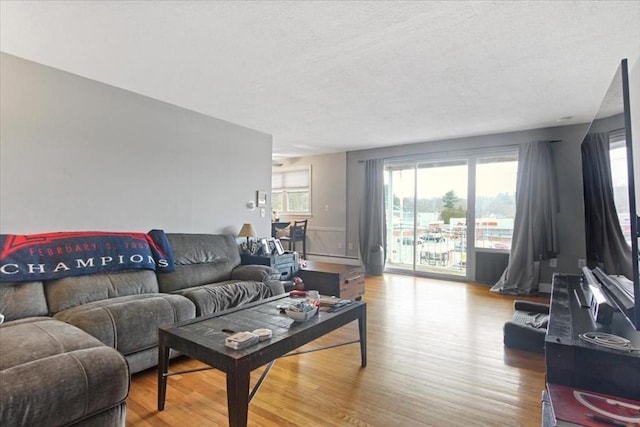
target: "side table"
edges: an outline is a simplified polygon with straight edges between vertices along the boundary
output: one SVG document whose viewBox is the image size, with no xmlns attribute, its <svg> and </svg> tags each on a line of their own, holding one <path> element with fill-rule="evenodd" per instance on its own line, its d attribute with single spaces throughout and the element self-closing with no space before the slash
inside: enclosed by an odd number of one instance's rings
<svg viewBox="0 0 640 427">
<path fill-rule="evenodd" d="M 365 291 L 365 272 L 363 266 L 311 261 L 305 261 L 298 271 L 295 275 L 301 278 L 305 284 L 305 290 L 318 290 L 322 295 L 333 296 L 343 299 L 355 299 L 360 300 Z"/>
<path fill-rule="evenodd" d="M 272 255 L 268 256 L 262 255 L 241 254 L 241 265 L 267 265 L 281 272 L 281 280 L 290 280 L 294 275 L 298 269 L 298 264 L 294 253 L 287 253 L 280 255 Z"/>
</svg>

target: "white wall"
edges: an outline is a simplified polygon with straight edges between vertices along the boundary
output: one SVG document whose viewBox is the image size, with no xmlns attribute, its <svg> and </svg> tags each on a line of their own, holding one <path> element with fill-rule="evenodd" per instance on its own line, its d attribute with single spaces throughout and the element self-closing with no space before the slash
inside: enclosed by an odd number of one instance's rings
<svg viewBox="0 0 640 427">
<path fill-rule="evenodd" d="M 246 208 L 247 201 L 256 199 L 256 190 L 270 190 L 272 137 L 266 134 L 58 70 L 2 53 L 0 62 L 0 232 L 20 234 L 64 230 L 113 230 L 146 231 L 156 227 L 172 232 L 220 232 L 237 233 L 244 222 L 252 222 L 260 235 L 268 235 L 270 230 L 269 206 L 264 217 Z"/>
</svg>

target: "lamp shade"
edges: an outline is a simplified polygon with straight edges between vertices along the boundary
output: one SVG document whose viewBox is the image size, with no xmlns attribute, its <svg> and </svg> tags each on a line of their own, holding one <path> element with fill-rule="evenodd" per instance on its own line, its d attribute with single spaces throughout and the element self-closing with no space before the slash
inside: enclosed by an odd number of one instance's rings
<svg viewBox="0 0 640 427">
<path fill-rule="evenodd" d="M 248 223 L 244 223 L 238 235 L 240 237 L 257 237 L 257 234 L 255 229 L 252 224 Z"/>
</svg>

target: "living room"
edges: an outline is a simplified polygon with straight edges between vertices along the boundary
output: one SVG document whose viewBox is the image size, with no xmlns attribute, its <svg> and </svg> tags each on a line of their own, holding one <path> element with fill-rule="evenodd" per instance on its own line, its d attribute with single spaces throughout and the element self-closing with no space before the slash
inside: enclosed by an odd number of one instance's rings
<svg viewBox="0 0 640 427">
<path fill-rule="evenodd" d="M 3 141 L 14 141 L 13 132 L 20 132 L 20 142 L 3 145 L 1 222 L 3 230 L 20 233 L 89 228 L 122 229 L 126 210 L 153 212 L 154 220 L 169 231 L 227 231 L 237 233 L 243 223 L 252 221 L 260 237 L 269 235 L 270 215 L 247 209 L 247 201 L 254 200 L 257 190 L 270 190 L 272 154 L 278 152 L 281 137 L 246 128 L 242 122 L 230 123 L 159 101 L 108 84 L 116 78 L 89 79 L 63 72 L 64 64 L 51 68 L 29 62 L 26 52 L 42 49 L 53 61 L 42 59 L 40 63 L 55 62 L 55 49 L 45 47 L 44 39 L 37 45 L 22 36 L 28 17 L 19 15 L 10 20 L 10 1 L 2 9 L 8 22 L 3 27 L 3 101 L 14 108 L 4 110 Z M 621 25 L 616 31 L 616 39 L 600 43 L 607 48 L 597 62 L 602 81 L 594 82 L 592 104 L 580 121 L 577 117 L 568 123 L 552 120 L 550 125 L 521 131 L 511 124 L 511 132 L 484 131 L 476 136 L 435 138 L 423 142 L 413 137 L 407 143 L 323 153 L 308 151 L 293 158 L 279 160 L 287 164 L 311 164 L 313 169 L 313 220 L 310 226 L 341 230 L 328 248 L 320 247 L 310 251 L 357 258 L 357 223 L 360 201 L 362 159 L 377 157 L 395 157 L 448 150 L 520 144 L 532 140 L 563 140 L 553 148 L 558 152 L 560 193 L 562 202 L 559 228 L 574 245 L 564 248 L 558 262 L 560 269 L 574 266 L 582 251 L 580 217 L 572 209 L 581 190 L 575 179 L 579 166 L 577 155 L 584 126 L 591 120 L 619 62 L 624 57 L 632 57 L 637 44 L 634 31 Z M 28 2 L 23 13 L 62 19 L 69 14 L 63 8 Z M 149 228 L 149 220 L 138 215 L 127 216 L 126 227 L 135 230 Z M 24 215 L 38 215 L 35 206 L 47 206 L 55 213 L 34 221 Z M 75 194 L 87 194 L 98 191 L 102 196 L 87 203 L 75 199 Z M 36 113 L 46 122 L 37 128 L 26 126 Z M 53 164 L 68 173 L 50 171 Z M 14 160 L 30 158 L 29 166 Z M 579 61 L 577 57 L 566 57 L 563 62 Z M 168 123 L 168 116 L 185 122 Z M 171 194 L 171 203 L 167 203 L 162 194 Z M 15 131 L 7 123 L 22 124 Z M 39 172 L 25 174 L 24 167 Z M 123 187 L 124 183 L 136 183 L 135 187 Z M 537 108 L 550 108 L 551 101 Z M 61 149 L 54 149 L 56 142 L 63 144 Z M 114 165 L 118 165 L 118 175 L 113 174 Z M 557 78 L 567 79 L 560 71 Z M 340 250 L 334 240 L 343 243 Z M 142 173 L 141 165 L 149 165 Z M 624 4 L 619 13 L 624 14 Z"/>
<path fill-rule="evenodd" d="M 174 59 L 170 56 L 188 50 L 184 45 L 161 44 L 152 57 L 142 48 L 154 46 L 153 24 L 136 20 L 146 14 L 160 26 L 172 26 L 177 3 L 155 12 L 130 4 L 130 22 L 113 12 L 111 2 L 91 2 L 83 6 L 53 2 L 9 2 L 1 1 L 0 99 L 1 103 L 0 172 L 0 232 L 22 234 L 72 230 L 143 231 L 158 227 L 171 232 L 237 234 L 243 223 L 252 223 L 261 237 L 270 234 L 270 210 L 249 209 L 257 191 L 270 191 L 273 158 L 286 167 L 306 164 L 312 168 L 313 205 L 309 257 L 335 258 L 358 263 L 358 227 L 364 178 L 362 161 L 374 158 L 392 159 L 424 154 L 519 145 L 536 140 L 562 141 L 554 145 L 560 197 L 558 228 L 561 247 L 556 266 L 542 265 L 541 282 L 550 284 L 553 272 L 574 271 L 585 251 L 580 152 L 581 140 L 621 58 L 639 58 L 638 2 L 562 2 L 557 13 L 567 28 L 557 32 L 572 37 L 568 46 L 527 35 L 540 43 L 518 67 L 500 59 L 500 50 L 486 52 L 487 61 L 518 75 L 519 84 L 504 84 L 517 99 L 533 78 L 525 66 L 545 61 L 558 71 L 545 75 L 549 81 L 536 81 L 535 91 L 544 92 L 537 100 L 538 111 L 553 110 L 529 121 L 517 119 L 526 114 L 516 111 L 512 122 L 465 133 L 436 134 L 372 137 L 370 129 L 360 139 L 371 144 L 344 148 L 322 148 L 321 141 L 299 143 L 282 131 L 283 123 L 305 122 L 288 111 L 277 125 L 267 126 L 254 118 L 271 107 L 250 90 L 260 91 L 260 84 L 245 85 L 211 81 L 204 89 L 184 82 L 207 72 L 189 68 L 191 53 Z M 268 71 L 268 67 L 214 55 L 208 51 L 212 68 L 222 68 L 230 78 L 236 65 Z M 474 65 L 452 54 L 445 69 L 477 84 Z M 588 91 L 591 102 L 580 111 L 557 111 L 562 99 Z M 118 31 L 140 37 L 131 51 L 105 40 Z M 298 93 L 284 85 L 285 101 L 306 106 L 314 102 L 313 93 Z M 460 103 L 474 105 L 474 87 L 460 86 L 448 96 Z M 190 104 L 183 103 L 182 93 L 194 94 L 209 91 L 213 100 Z M 507 115 L 509 107 L 491 108 L 478 104 L 486 123 L 491 116 Z M 473 14 L 483 16 L 480 4 L 473 4 L 468 14 L 456 17 L 456 25 L 474 21 Z M 556 85 L 552 78 L 574 81 L 559 96 L 543 90 Z M 434 4 L 433 30 L 447 33 L 447 27 Z M 573 54 L 560 61 L 555 52 L 544 53 L 545 48 L 559 45 Z M 286 151 L 284 143 L 309 147 L 290 156 L 273 156 Z M 461 127 L 472 118 L 456 112 L 448 126 Z M 359 7 L 376 7 L 368 2 L 349 3 L 355 26 Z M 293 19 L 297 6 L 280 4 L 278 11 Z M 210 106 L 222 94 L 239 103 Z M 490 2 L 491 11 L 498 16 L 508 2 Z M 534 33 L 542 21 L 532 19 L 523 32 Z M 607 25 L 594 25 L 600 12 L 613 30 L 601 30 Z M 382 104 L 382 100 L 361 93 L 363 103 Z M 487 85 L 499 88 L 505 76 L 497 74 Z M 317 98 L 326 101 L 319 109 L 334 108 L 324 97 L 338 97 L 334 92 Z M 154 84 L 169 88 L 161 97 L 153 93 Z M 241 109 L 253 112 L 246 120 L 235 120 Z M 421 6 L 398 3 L 417 15 Z M 375 88 L 373 80 L 363 79 L 362 88 Z M 586 29 L 595 27 L 603 33 L 589 37 Z M 407 291 L 402 277 L 389 279 Z M 500 307 L 500 325 L 510 308 Z M 376 119 L 381 122 L 393 117 L 386 111 Z M 228 106 L 229 114 L 211 114 L 209 109 L 224 111 Z M 226 4 L 242 16 L 239 4 Z M 577 15 L 575 27 L 568 26 L 573 14 Z M 399 116 L 412 108 L 397 107 Z M 429 84 L 415 82 L 416 91 Z M 500 37 L 499 33 L 486 36 L 491 41 Z M 248 23 L 241 19 L 235 24 L 240 28 Z M 162 66 L 175 67 L 166 75 Z M 507 102 L 506 98 L 495 97 L 493 102 Z M 397 9 L 399 21 L 407 17 Z M 264 74 L 272 79 L 277 70 Z M 320 133 L 309 140 L 324 138 Z"/>
</svg>

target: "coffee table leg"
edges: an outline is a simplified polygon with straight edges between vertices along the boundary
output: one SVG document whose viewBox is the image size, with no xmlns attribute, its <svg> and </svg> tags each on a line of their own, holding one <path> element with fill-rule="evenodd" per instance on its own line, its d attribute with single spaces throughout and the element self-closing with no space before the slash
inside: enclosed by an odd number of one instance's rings
<svg viewBox="0 0 640 427">
<path fill-rule="evenodd" d="M 226 377 L 227 382 L 228 415 L 230 427 L 246 427 L 248 420 L 249 389 L 250 381 L 250 371 L 248 366 L 239 366 L 235 372 L 228 372 Z"/>
<path fill-rule="evenodd" d="M 168 371 L 170 347 L 165 345 L 164 333 L 159 330 L 159 345 L 158 350 L 159 352 L 158 357 L 159 361 L 158 368 L 158 410 L 160 411 L 164 410 L 166 392 L 167 376 Z"/>
<path fill-rule="evenodd" d="M 359 333 L 360 346 L 361 352 L 361 366 L 366 368 L 367 362 L 367 346 L 366 341 L 367 343 L 366 330 L 366 305 L 363 305 L 361 311 L 361 315 L 358 319 Z"/>
</svg>

